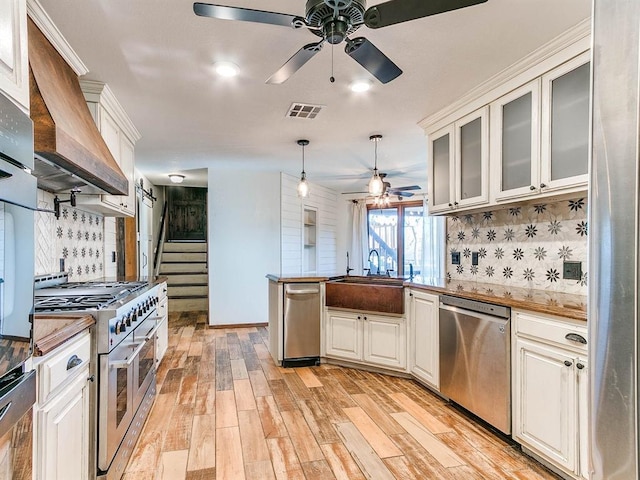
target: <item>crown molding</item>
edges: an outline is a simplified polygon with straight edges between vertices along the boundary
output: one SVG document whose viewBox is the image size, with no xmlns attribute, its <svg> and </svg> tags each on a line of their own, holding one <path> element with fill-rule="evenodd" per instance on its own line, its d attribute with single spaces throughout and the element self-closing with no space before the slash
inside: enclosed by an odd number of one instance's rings
<svg viewBox="0 0 640 480">
<path fill-rule="evenodd" d="M 572 58 L 590 49 L 591 43 L 591 18 L 587 18 L 521 59 L 477 86 L 448 106 L 420 121 L 418 125 L 428 131 L 433 131 L 452 121 L 456 121 L 455 115 L 462 116 L 461 110 L 471 107 L 470 111 L 487 104 L 514 88 L 524 84 L 538 76 L 542 75 L 559 64 Z"/>
<path fill-rule="evenodd" d="M 75 52 L 39 2 L 36 0 L 27 0 L 27 11 L 28 15 L 62 57 L 79 77 L 85 75 L 90 71 Z"/>
<path fill-rule="evenodd" d="M 120 103 L 108 85 L 102 82 L 80 79 L 80 86 L 86 101 L 90 102 L 99 103 L 115 120 L 125 134 L 134 144 L 141 139 L 141 135 Z"/>
</svg>

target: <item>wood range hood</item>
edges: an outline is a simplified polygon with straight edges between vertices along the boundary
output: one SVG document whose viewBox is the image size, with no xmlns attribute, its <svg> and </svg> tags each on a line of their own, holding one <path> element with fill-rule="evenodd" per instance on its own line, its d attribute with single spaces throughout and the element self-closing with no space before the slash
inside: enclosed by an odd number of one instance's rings
<svg viewBox="0 0 640 480">
<path fill-rule="evenodd" d="M 80 87 L 77 75 L 33 22 L 30 18 L 28 24 L 30 79 L 30 115 L 34 125 L 34 141 L 35 163 L 34 174 L 38 179 L 38 187 L 54 193 L 68 192 L 77 188 L 82 194 L 107 193 L 118 195 L 128 195 L 128 180 L 107 147 L 91 115 Z"/>
</svg>

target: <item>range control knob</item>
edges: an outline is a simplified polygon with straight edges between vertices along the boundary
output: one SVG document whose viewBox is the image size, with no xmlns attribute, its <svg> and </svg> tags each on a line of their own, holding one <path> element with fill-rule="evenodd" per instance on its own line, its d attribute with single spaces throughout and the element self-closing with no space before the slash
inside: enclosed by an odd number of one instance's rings
<svg viewBox="0 0 640 480">
<path fill-rule="evenodd" d="M 143 309 L 142 305 L 138 305 L 138 316 L 142 316 L 144 312 L 143 313 Z"/>
<path fill-rule="evenodd" d="M 138 318 L 137 313 L 135 310 L 133 310 L 130 315 L 132 319 L 133 322 L 136 322 Z"/>
<path fill-rule="evenodd" d="M 130 327 L 132 322 L 131 317 L 131 315 L 127 315 L 124 320 L 124 323 L 125 321 L 127 327 Z"/>
</svg>

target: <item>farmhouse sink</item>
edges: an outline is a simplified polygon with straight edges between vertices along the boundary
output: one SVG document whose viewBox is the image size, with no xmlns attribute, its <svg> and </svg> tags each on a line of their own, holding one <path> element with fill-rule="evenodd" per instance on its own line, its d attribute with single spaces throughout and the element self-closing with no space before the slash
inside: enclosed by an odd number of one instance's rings
<svg viewBox="0 0 640 480">
<path fill-rule="evenodd" d="M 326 306 L 363 311 L 398 314 L 404 314 L 404 293 L 403 280 L 399 278 L 379 277 L 353 277 L 349 276 L 326 282 L 325 299 Z"/>
</svg>

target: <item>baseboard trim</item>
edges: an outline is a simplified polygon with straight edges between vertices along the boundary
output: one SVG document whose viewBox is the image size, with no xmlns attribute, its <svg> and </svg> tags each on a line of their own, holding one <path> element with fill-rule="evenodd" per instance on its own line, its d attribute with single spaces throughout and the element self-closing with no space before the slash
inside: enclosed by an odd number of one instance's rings
<svg viewBox="0 0 640 480">
<path fill-rule="evenodd" d="M 258 323 L 236 324 L 221 324 L 209 325 L 209 328 L 214 329 L 237 328 L 241 328 L 246 327 L 244 328 L 259 327 L 268 327 L 268 323 L 266 322 L 262 322 L 264 323 Z"/>
</svg>

